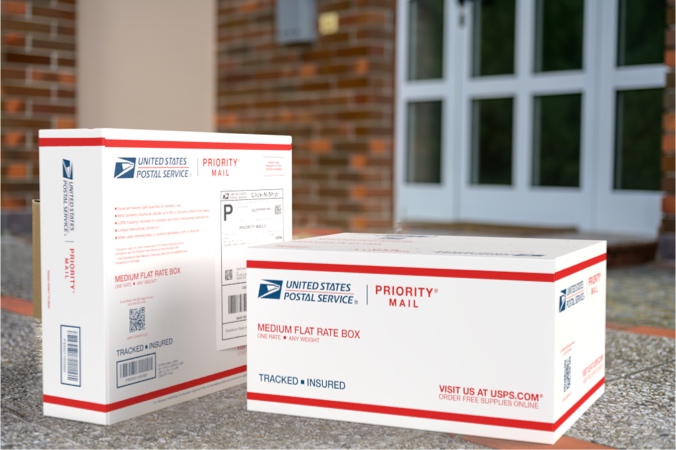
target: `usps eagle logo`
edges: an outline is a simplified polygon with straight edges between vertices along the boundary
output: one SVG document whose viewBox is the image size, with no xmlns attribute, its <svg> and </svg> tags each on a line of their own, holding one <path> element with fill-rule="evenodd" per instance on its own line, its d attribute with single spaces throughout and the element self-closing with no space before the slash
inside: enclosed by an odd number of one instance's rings
<svg viewBox="0 0 676 450">
<path fill-rule="evenodd" d="M 134 178 L 135 169 L 136 167 L 136 158 L 127 157 L 129 158 L 118 158 L 118 160 L 115 164 L 114 178 Z"/>
<path fill-rule="evenodd" d="M 281 299 L 282 286 L 283 282 L 280 280 L 262 280 L 260 284 L 259 289 L 258 298 L 265 299 Z"/>
<path fill-rule="evenodd" d="M 72 164 L 70 160 L 63 159 L 62 162 L 62 175 L 64 179 L 74 180 L 73 179 L 73 168 Z"/>
</svg>

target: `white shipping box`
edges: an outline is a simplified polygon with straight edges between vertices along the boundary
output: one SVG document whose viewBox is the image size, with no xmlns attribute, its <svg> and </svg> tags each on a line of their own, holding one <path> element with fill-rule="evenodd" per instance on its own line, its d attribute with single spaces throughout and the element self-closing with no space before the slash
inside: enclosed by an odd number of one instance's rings
<svg viewBox="0 0 676 450">
<path fill-rule="evenodd" d="M 245 382 L 246 365 L 246 246 L 291 239 L 291 137 L 276 136 L 110 129 L 46 130 L 40 131 L 40 164 L 44 415 L 104 424 L 110 424 Z"/>
<path fill-rule="evenodd" d="M 598 241 L 361 234 L 347 233 L 249 248 L 247 260 L 249 298 L 247 399 L 250 410 L 553 444 L 604 391 L 606 242 Z"/>
</svg>

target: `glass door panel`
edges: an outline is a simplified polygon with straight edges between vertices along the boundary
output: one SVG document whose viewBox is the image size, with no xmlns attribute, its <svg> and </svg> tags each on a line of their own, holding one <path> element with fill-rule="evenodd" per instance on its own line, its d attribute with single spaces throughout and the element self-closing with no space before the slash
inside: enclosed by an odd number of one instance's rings
<svg viewBox="0 0 676 450">
<path fill-rule="evenodd" d="M 514 73 L 515 38 L 515 20 L 516 4 L 515 0 L 486 1 L 478 0 L 473 3 L 474 8 L 472 26 L 473 41 L 472 56 L 472 76 L 481 76 L 509 74 Z"/>
<path fill-rule="evenodd" d="M 535 96 L 533 107 L 533 161 L 532 186 L 580 187 L 580 156 L 582 117 L 582 101 L 581 94 L 567 94 L 562 95 Z"/>
<path fill-rule="evenodd" d="M 615 166 L 613 187 L 617 190 L 647 190 L 658 191 L 660 187 L 661 127 L 662 109 L 664 95 L 663 89 L 619 90 L 616 95 L 616 117 Z"/>
<path fill-rule="evenodd" d="M 408 124 L 407 129 L 407 136 L 406 181 L 410 183 L 441 183 L 441 140 L 442 118 L 442 101 L 428 101 L 426 102 L 412 102 L 408 104 L 407 117 Z"/>
<path fill-rule="evenodd" d="M 534 72 L 543 72 L 567 70 L 578 70 L 583 68 L 584 16 L 584 0 L 537 0 L 535 4 L 536 10 L 535 15 L 536 21 L 535 28 L 536 34 L 535 43 Z"/>
<path fill-rule="evenodd" d="M 664 0 L 619 0 L 617 44 L 617 66 L 623 66 L 653 64 L 663 63 L 665 38 L 665 12 L 666 8 Z"/>
<path fill-rule="evenodd" d="M 504 98 L 502 99 L 484 99 L 472 101 L 471 146 L 471 184 L 512 185 L 512 142 L 513 120 L 513 98 Z"/>
<path fill-rule="evenodd" d="M 408 31 L 408 80 L 436 79 L 443 77 L 444 25 L 444 0 L 410 0 L 408 11 L 409 24 Z"/>
</svg>

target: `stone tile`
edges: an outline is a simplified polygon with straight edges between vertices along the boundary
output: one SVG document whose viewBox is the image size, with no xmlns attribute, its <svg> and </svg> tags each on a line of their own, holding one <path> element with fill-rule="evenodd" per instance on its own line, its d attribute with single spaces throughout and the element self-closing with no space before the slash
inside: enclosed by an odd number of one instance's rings
<svg viewBox="0 0 676 450">
<path fill-rule="evenodd" d="M 674 299 L 676 294 L 674 268 L 662 267 L 651 264 L 646 265 L 618 268 L 612 268 L 608 270 L 607 290 L 607 322 L 637 326 L 642 325 L 661 328 L 674 329 L 676 313 Z"/>
<path fill-rule="evenodd" d="M 642 335 L 613 330 L 607 330 L 606 335 L 606 378 L 608 382 L 627 376 L 631 374 L 667 363 L 673 363 L 674 359 L 675 343 L 673 339 Z"/>
<path fill-rule="evenodd" d="M 628 377 L 607 383 L 605 394 L 576 422 L 566 435 L 616 448 L 676 448 L 674 432 L 675 427 L 674 404 L 674 382 L 658 384 L 638 378 Z M 662 373 L 674 379 L 673 363 L 670 369 Z"/>
</svg>

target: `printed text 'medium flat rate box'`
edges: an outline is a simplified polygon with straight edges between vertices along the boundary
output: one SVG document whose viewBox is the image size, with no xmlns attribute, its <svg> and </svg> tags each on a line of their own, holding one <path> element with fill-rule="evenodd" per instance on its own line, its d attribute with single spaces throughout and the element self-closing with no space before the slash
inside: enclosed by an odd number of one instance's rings
<svg viewBox="0 0 676 450">
<path fill-rule="evenodd" d="M 44 414 L 106 425 L 244 382 L 246 367 L 246 288 L 245 249 L 249 245 L 288 240 L 291 236 L 291 137 L 274 136 L 108 129 L 40 131 L 40 159 Z"/>
<path fill-rule="evenodd" d="M 253 247 L 248 250 L 247 269 L 249 299 L 248 334 L 248 410 L 261 411 L 553 444 L 604 392 L 606 242 L 595 241 L 361 234 L 348 233 Z"/>
</svg>

